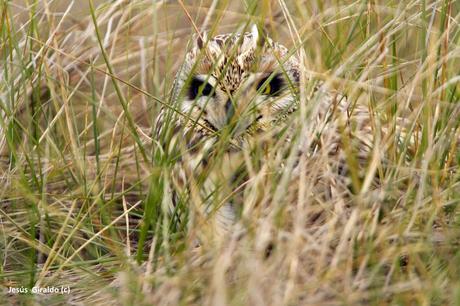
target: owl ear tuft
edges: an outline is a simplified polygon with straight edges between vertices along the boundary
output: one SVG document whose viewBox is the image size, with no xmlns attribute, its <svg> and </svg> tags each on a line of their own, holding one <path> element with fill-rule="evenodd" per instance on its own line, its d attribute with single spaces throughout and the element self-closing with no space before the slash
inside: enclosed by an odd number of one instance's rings
<svg viewBox="0 0 460 306">
<path fill-rule="evenodd" d="M 193 35 L 193 46 L 199 50 L 203 49 L 208 39 L 207 37 L 207 33 L 208 32 L 204 31 L 203 32 L 196 34 Z"/>
<path fill-rule="evenodd" d="M 265 32 L 261 27 L 256 24 L 251 25 L 251 29 L 252 37 L 254 41 L 254 45 L 257 47 L 262 47 L 265 43 L 266 38 L 267 36 Z"/>
</svg>

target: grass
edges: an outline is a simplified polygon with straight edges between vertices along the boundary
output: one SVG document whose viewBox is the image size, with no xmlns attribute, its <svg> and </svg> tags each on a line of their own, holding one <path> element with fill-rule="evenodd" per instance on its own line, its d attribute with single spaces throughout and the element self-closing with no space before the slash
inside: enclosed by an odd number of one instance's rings
<svg viewBox="0 0 460 306">
<path fill-rule="evenodd" d="M 2 304 L 33 304 L 214 305 L 432 305 L 460 304 L 459 202 L 460 94 L 460 3 L 451 0 L 369 1 L 87 1 L 0 1 L 0 275 Z M 211 197 L 215 199 L 245 197 L 239 221 L 245 235 L 231 235 L 225 243 L 215 242 L 206 228 L 209 217 L 199 213 L 203 200 L 194 190 L 182 193 L 173 213 L 169 210 L 171 172 L 179 155 L 165 153 L 159 143 L 171 144 L 170 128 L 159 139 L 151 138 L 161 107 L 171 107 L 170 94 L 176 71 L 196 30 L 207 29 L 210 35 L 234 32 L 253 23 L 263 25 L 267 33 L 302 59 L 305 82 L 300 94 L 301 107 L 288 124 L 294 139 L 286 146 L 286 130 L 265 142 L 267 150 L 257 149 L 245 153 L 246 179 L 236 179 L 231 189 Z M 356 122 L 326 121 L 324 136 L 339 137 L 348 171 L 345 181 L 333 171 L 338 157 L 318 148 L 315 154 L 306 150 L 318 135 L 316 116 L 323 97 L 318 93 L 308 94 L 318 80 L 345 94 L 354 105 L 368 110 L 365 127 Z M 8 294 L 9 287 L 68 286 L 72 293 L 60 295 Z M 369 150 L 362 165 L 357 153 L 363 144 L 356 141 L 363 133 L 370 137 Z M 218 149 L 224 151 L 231 139 L 222 136 Z M 164 124 L 170 127 L 179 114 L 172 112 Z M 179 147 L 175 152 L 186 157 Z"/>
</svg>

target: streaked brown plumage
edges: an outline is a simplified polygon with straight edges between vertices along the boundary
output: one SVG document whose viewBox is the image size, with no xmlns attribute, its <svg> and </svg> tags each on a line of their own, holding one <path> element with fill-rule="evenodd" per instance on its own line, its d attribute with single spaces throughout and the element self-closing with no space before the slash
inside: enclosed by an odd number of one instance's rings
<svg viewBox="0 0 460 306">
<path fill-rule="evenodd" d="M 204 216 L 216 210 L 216 218 L 211 218 L 217 231 L 225 232 L 235 223 L 237 212 L 245 204 L 244 192 L 247 170 L 243 156 L 256 147 L 263 147 L 268 138 L 276 139 L 276 132 L 287 128 L 293 113 L 299 108 L 299 85 L 301 73 L 300 62 L 296 55 L 283 46 L 273 41 L 254 26 L 250 33 L 218 35 L 208 40 L 206 33 L 196 37 L 193 44 L 176 76 L 170 107 L 164 109 L 157 123 L 157 137 L 165 140 L 170 132 L 171 139 L 164 146 L 164 150 L 181 156 L 171 175 L 173 194 L 186 194 L 186 201 L 200 204 Z M 317 107 L 311 123 L 310 140 L 298 151 L 314 160 L 314 154 L 338 155 L 338 162 L 327 170 L 337 174 L 346 172 L 340 135 L 344 132 L 354 134 L 360 148 L 359 160 L 365 161 L 373 140 L 371 136 L 368 108 L 358 105 L 351 105 L 344 96 L 327 89 L 323 84 L 319 84 L 312 90 L 316 98 L 311 100 Z M 336 184 L 346 189 L 350 182 L 344 175 L 339 183 L 334 175 L 332 180 L 324 180 L 322 175 L 318 182 L 318 193 L 327 196 Z M 171 197 L 170 204 L 178 200 Z M 291 169 L 294 176 L 299 171 Z M 291 138 L 287 135 L 285 142 Z"/>
</svg>

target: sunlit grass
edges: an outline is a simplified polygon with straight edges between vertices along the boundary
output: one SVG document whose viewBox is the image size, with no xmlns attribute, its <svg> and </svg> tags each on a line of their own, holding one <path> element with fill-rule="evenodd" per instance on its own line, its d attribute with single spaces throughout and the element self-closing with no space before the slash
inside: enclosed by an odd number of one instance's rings
<svg viewBox="0 0 460 306">
<path fill-rule="evenodd" d="M 459 145 L 460 4 L 456 1 L 164 1 L 0 1 L 0 244 L 2 303 L 77 303 L 89 304 L 214 305 L 458 304 L 460 300 L 458 205 L 460 201 Z M 215 242 L 206 227 L 210 217 L 199 212 L 203 201 L 193 188 L 178 194 L 171 212 L 172 172 L 179 158 L 187 158 L 186 151 L 174 145 L 173 124 L 181 114 L 170 101 L 175 74 L 196 31 L 207 30 L 210 36 L 248 28 L 252 24 L 262 25 L 269 36 L 287 46 L 304 64 L 299 111 L 264 146 L 245 153 L 246 178 L 235 179 L 233 189 L 213 198 L 217 207 L 223 198 L 245 198 L 238 223 L 245 233 L 230 236 L 224 244 Z M 368 110 L 367 126 L 339 120 L 336 131 L 315 122 L 322 99 L 321 93 L 311 90 L 319 82 L 346 95 L 353 105 Z M 320 126 L 323 134 L 340 138 L 347 170 L 345 180 L 333 171 L 340 162 L 315 143 Z M 7 294 L 9 287 L 71 286 L 71 295 Z M 217 167 L 232 139 L 223 133 L 209 168 Z M 368 152 L 363 165 L 357 153 L 363 144 L 355 140 L 364 133 L 371 135 Z M 159 138 L 153 137 L 162 107 L 170 108 Z M 197 176 L 196 189 L 201 188 L 207 172 Z M 305 148 L 315 148 L 316 155 Z"/>
</svg>

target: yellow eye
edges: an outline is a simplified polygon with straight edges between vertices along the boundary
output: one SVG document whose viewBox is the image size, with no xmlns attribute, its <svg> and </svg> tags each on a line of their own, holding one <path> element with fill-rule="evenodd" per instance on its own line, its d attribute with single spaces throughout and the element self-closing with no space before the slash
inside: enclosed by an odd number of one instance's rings
<svg viewBox="0 0 460 306">
<path fill-rule="evenodd" d="M 271 93 L 271 85 L 269 84 L 267 84 L 262 94 L 266 95 L 270 95 Z"/>
<path fill-rule="evenodd" d="M 281 91 L 285 86 L 282 76 L 279 74 L 277 74 L 273 76 L 270 75 L 260 80 L 257 86 L 257 89 L 260 94 L 270 96 L 275 96 L 279 95 Z"/>
</svg>

